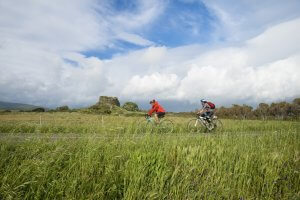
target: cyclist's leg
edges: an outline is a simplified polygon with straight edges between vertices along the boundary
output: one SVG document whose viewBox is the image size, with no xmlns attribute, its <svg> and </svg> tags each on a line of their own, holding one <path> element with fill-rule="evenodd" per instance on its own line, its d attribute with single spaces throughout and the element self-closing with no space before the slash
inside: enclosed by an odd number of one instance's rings
<svg viewBox="0 0 300 200">
<path fill-rule="evenodd" d="M 160 112 L 156 113 L 158 120 L 164 117 L 165 116 L 165 112 Z"/>
<path fill-rule="evenodd" d="M 159 123 L 158 114 L 156 112 L 154 115 L 155 122 L 158 124 Z"/>
<path fill-rule="evenodd" d="M 215 109 L 211 109 L 210 112 L 210 118 L 212 119 L 215 113 Z"/>
<path fill-rule="evenodd" d="M 205 112 L 205 117 L 204 118 L 209 122 L 211 122 L 211 117 L 213 113 L 210 111 L 212 110 Z"/>
<path fill-rule="evenodd" d="M 157 114 L 158 118 L 163 118 L 165 116 L 165 112 L 158 112 Z"/>
<path fill-rule="evenodd" d="M 210 109 L 207 113 L 207 119 L 210 123 L 212 121 L 214 114 L 215 109 L 214 111 L 214 109 Z"/>
</svg>

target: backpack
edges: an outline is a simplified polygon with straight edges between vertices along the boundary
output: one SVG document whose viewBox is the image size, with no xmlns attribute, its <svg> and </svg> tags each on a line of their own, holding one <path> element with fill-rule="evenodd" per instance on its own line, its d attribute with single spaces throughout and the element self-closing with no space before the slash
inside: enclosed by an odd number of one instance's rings
<svg viewBox="0 0 300 200">
<path fill-rule="evenodd" d="M 210 107 L 211 109 L 215 109 L 215 104 L 214 104 L 211 102 L 207 102 L 207 103 Z"/>
</svg>

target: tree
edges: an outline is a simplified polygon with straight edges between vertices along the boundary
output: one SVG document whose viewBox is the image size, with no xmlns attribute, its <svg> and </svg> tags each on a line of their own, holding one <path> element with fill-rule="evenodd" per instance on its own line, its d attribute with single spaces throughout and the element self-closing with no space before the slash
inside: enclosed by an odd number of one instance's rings
<svg viewBox="0 0 300 200">
<path fill-rule="evenodd" d="M 136 103 L 132 102 L 126 102 L 126 104 L 125 102 L 123 106 L 122 106 L 125 110 L 130 111 L 139 111 L 138 105 Z"/>
<path fill-rule="evenodd" d="M 242 104 L 244 105 L 240 108 L 242 117 L 244 118 L 242 119 L 250 118 L 252 114 L 252 110 L 253 108 L 252 107 L 245 104 Z"/>
<path fill-rule="evenodd" d="M 300 98 L 296 98 L 293 100 L 293 104 L 300 106 Z"/>
<path fill-rule="evenodd" d="M 230 116 L 229 108 L 226 108 L 222 106 L 223 107 L 221 107 L 216 110 L 217 115 L 222 118 L 229 118 Z"/>
<path fill-rule="evenodd" d="M 227 118 L 244 119 L 249 119 L 254 117 L 256 118 L 260 118 L 264 120 L 270 117 L 272 118 L 283 119 L 298 119 L 300 115 L 300 98 L 293 99 L 293 103 L 283 102 L 275 103 L 271 103 L 271 105 L 269 105 L 265 103 L 260 103 L 256 109 L 254 111 L 252 107 L 245 104 L 241 105 L 235 104 L 228 108 L 224 107 L 220 107 L 216 112 L 219 117 Z"/>
<path fill-rule="evenodd" d="M 45 112 L 45 109 L 41 107 L 40 107 L 33 109 L 32 112 Z"/>
<path fill-rule="evenodd" d="M 230 113 L 232 117 L 233 116 L 236 118 L 240 118 L 242 115 L 242 109 L 240 105 L 234 104 L 233 105 L 230 109 Z"/>
<path fill-rule="evenodd" d="M 69 111 L 69 108 L 66 104 L 65 106 L 57 107 L 56 110 L 59 111 L 64 112 L 65 111 Z"/>
<path fill-rule="evenodd" d="M 256 110 L 257 115 L 258 113 L 258 117 L 260 117 L 264 120 L 266 119 L 269 111 L 269 105 L 265 103 L 260 103 L 257 109 Z"/>
</svg>

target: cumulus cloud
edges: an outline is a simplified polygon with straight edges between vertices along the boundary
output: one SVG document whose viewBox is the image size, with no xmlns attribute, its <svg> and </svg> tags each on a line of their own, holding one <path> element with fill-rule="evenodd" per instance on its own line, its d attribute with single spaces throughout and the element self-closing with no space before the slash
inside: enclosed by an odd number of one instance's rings
<svg viewBox="0 0 300 200">
<path fill-rule="evenodd" d="M 32 0 L 28 1 L 1 1 L 0 8 L 1 12 L 0 29 L 0 33 L 1 43 L 9 43 L 20 42 L 15 45 L 21 44 L 37 48 L 41 48 L 53 51 L 62 51 L 66 50 L 79 51 L 95 47 L 95 45 L 104 45 L 107 40 L 101 40 L 100 36 L 108 38 L 108 34 L 107 34 L 104 26 L 100 26 L 97 22 L 98 19 L 96 14 L 93 10 L 93 1 L 89 0 L 85 3 L 82 1 L 76 1 L 72 2 L 64 0 L 59 2 L 53 1 L 37 1 Z"/>
<path fill-rule="evenodd" d="M 199 53 L 195 56 L 178 60 L 172 67 L 163 67 L 169 70 L 164 76 L 174 74 L 176 77 L 173 82 L 164 77 L 158 76 L 154 76 L 150 74 L 142 76 L 134 76 L 128 83 L 131 87 L 128 99 L 135 93 L 141 95 L 142 88 L 146 88 L 145 83 L 149 86 L 153 80 L 162 85 L 167 84 L 166 90 L 157 90 L 161 98 L 166 99 L 188 100 L 191 102 L 197 102 L 199 98 L 207 98 L 212 99 L 220 104 L 236 102 L 241 102 L 255 104 L 263 101 L 267 102 L 290 99 L 300 95 L 300 80 L 296 77 L 300 77 L 299 59 L 300 53 L 298 45 L 297 45 L 300 40 L 298 33 L 300 25 L 299 19 L 295 19 L 275 26 L 268 29 L 263 33 L 239 45 L 214 49 L 206 52 L 200 51 L 200 47 L 197 48 Z M 162 58 L 168 63 L 172 58 L 173 50 L 167 49 Z M 156 95 L 156 90 L 144 90 L 144 97 L 150 98 Z M 191 51 L 188 46 L 187 49 L 176 49 L 180 52 Z M 152 47 L 152 51 L 157 50 Z M 172 84 L 163 83 L 165 81 Z M 122 92 L 125 96 L 127 92 Z M 127 87 L 125 91 L 129 91 Z"/>
<path fill-rule="evenodd" d="M 247 54 L 253 65 L 258 65 L 260 64 L 272 62 L 277 60 L 284 59 L 291 55 L 300 51 L 300 46 L 297 44 L 300 40 L 300 18 L 292 20 L 276 25 L 267 29 L 264 33 L 257 36 L 251 39 L 246 42 L 247 50 Z"/>
<path fill-rule="evenodd" d="M 10 56 L 9 47 L 5 47 L 5 51 L 0 51 L 1 72 L 0 77 L 0 95 L 2 100 L 21 102 L 28 102 L 36 104 L 41 104 L 50 106 L 54 106 L 64 104 L 75 105 L 86 104 L 95 101 L 96 97 L 110 84 L 105 76 L 105 70 L 102 61 L 97 58 L 91 57 L 87 58 L 79 54 L 61 56 L 54 53 L 45 52 L 27 47 L 21 50 L 22 53 L 18 60 L 8 59 L 6 55 Z M 15 47 L 12 47 L 12 53 L 15 53 Z"/>
<path fill-rule="evenodd" d="M 8 101 L 38 104 L 49 106 L 55 106 L 63 104 L 76 105 L 87 105 L 95 102 L 99 95 L 109 90 L 113 86 L 107 73 L 105 62 L 98 58 L 85 56 L 84 52 L 96 49 L 106 49 L 121 40 L 143 46 L 147 46 L 154 43 L 134 33 L 156 18 L 163 9 L 162 3 L 158 1 L 138 1 L 137 12 L 117 11 L 112 8 L 111 1 L 103 1 L 89 0 L 85 1 L 77 0 L 71 2 L 67 0 L 57 1 L 15 1 L 0 1 L 0 66 L 1 70 L 0 77 L 0 92 L 1 100 Z"/>
<path fill-rule="evenodd" d="M 246 66 L 229 66 L 214 65 L 207 66 L 195 65 L 188 71 L 187 76 L 181 80 L 177 93 L 179 99 L 189 99 L 193 102 L 201 97 L 212 99 L 221 104 L 225 102 L 245 102 L 253 104 L 260 102 L 269 102 L 293 98 L 300 94 L 300 82 L 298 78 L 300 76 L 299 63 L 300 53 L 283 60 L 276 61 L 272 63 L 256 67 Z"/>
<path fill-rule="evenodd" d="M 201 0 L 215 15 L 220 21 L 214 23 L 216 30 L 215 36 L 217 40 L 223 40 L 236 42 L 239 41 L 243 41 L 253 37 L 263 32 L 268 28 L 280 23 L 298 18 L 300 14 L 298 11 L 300 9 L 300 5 L 298 0 L 281 1 L 282 0 L 267 0 L 263 1 L 255 0 L 242 0 L 238 1 L 232 0 L 226 1 L 218 0 L 214 1 L 206 0 Z"/>
<path fill-rule="evenodd" d="M 296 97 L 300 95 L 300 67 L 300 48 L 298 44 L 300 40 L 300 19 L 297 14 L 288 15 L 287 12 L 296 13 L 297 5 L 294 3 L 277 8 L 266 6 L 266 11 L 272 16 L 258 24 L 258 29 L 253 28 L 256 22 L 260 22 L 262 10 L 248 1 L 242 1 L 231 8 L 223 3 L 204 2 L 220 19 L 217 30 L 231 41 L 238 41 L 237 43 L 199 44 L 190 45 L 173 48 L 158 45 L 139 34 L 163 13 L 165 4 L 157 0 L 148 1 L 144 0 L 139 0 L 133 13 L 128 10 L 114 10 L 110 1 L 101 1 L 91 0 L 83 1 L 75 0 L 71 4 L 68 0 L 48 2 L 30 0 L 25 2 L 17 1 L 0 1 L 1 16 L 0 21 L 0 92 L 1 100 L 29 103 L 51 106 L 66 104 L 73 106 L 82 106 L 94 104 L 99 95 L 108 95 L 119 96 L 123 100 L 144 100 L 155 99 L 197 102 L 201 98 L 209 98 L 220 104 L 243 103 L 255 104 L 264 101 L 268 102 L 282 100 Z M 119 40 L 129 42 L 144 48 L 130 51 L 120 55 L 115 55 L 110 59 L 102 60 L 96 57 L 87 56 L 83 53 L 90 50 L 104 49 L 116 45 Z M 232 10 L 239 10 L 243 5 L 249 6 L 250 10 L 239 20 L 240 13 Z M 252 29 L 257 31 L 250 34 L 243 32 Z M 237 32 L 232 37 L 228 31 Z M 278 17 L 273 14 L 280 10 Z M 286 18 L 280 19 L 286 13 Z M 253 19 L 250 11 L 253 11 Z"/>
<path fill-rule="evenodd" d="M 154 74 L 142 76 L 142 77 L 138 75 L 134 76 L 131 78 L 126 86 L 123 91 L 123 95 L 126 96 L 133 96 L 135 100 L 136 99 L 142 99 L 149 98 L 152 94 L 153 98 L 171 98 L 172 93 L 174 93 L 176 89 L 179 82 L 178 78 L 176 74 L 168 74 L 154 73 Z"/>
</svg>

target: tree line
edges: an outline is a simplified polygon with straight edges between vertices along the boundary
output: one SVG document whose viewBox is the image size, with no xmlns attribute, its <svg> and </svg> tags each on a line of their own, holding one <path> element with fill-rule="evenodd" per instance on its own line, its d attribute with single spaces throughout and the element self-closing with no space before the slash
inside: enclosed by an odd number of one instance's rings
<svg viewBox="0 0 300 200">
<path fill-rule="evenodd" d="M 295 98 L 291 103 L 285 102 L 281 102 L 268 104 L 264 103 L 260 103 L 256 109 L 250 106 L 245 104 L 241 105 L 234 104 L 230 107 L 221 107 L 216 110 L 216 115 L 221 118 L 242 119 L 260 119 L 264 120 L 269 119 L 300 119 L 300 98 Z"/>
</svg>

